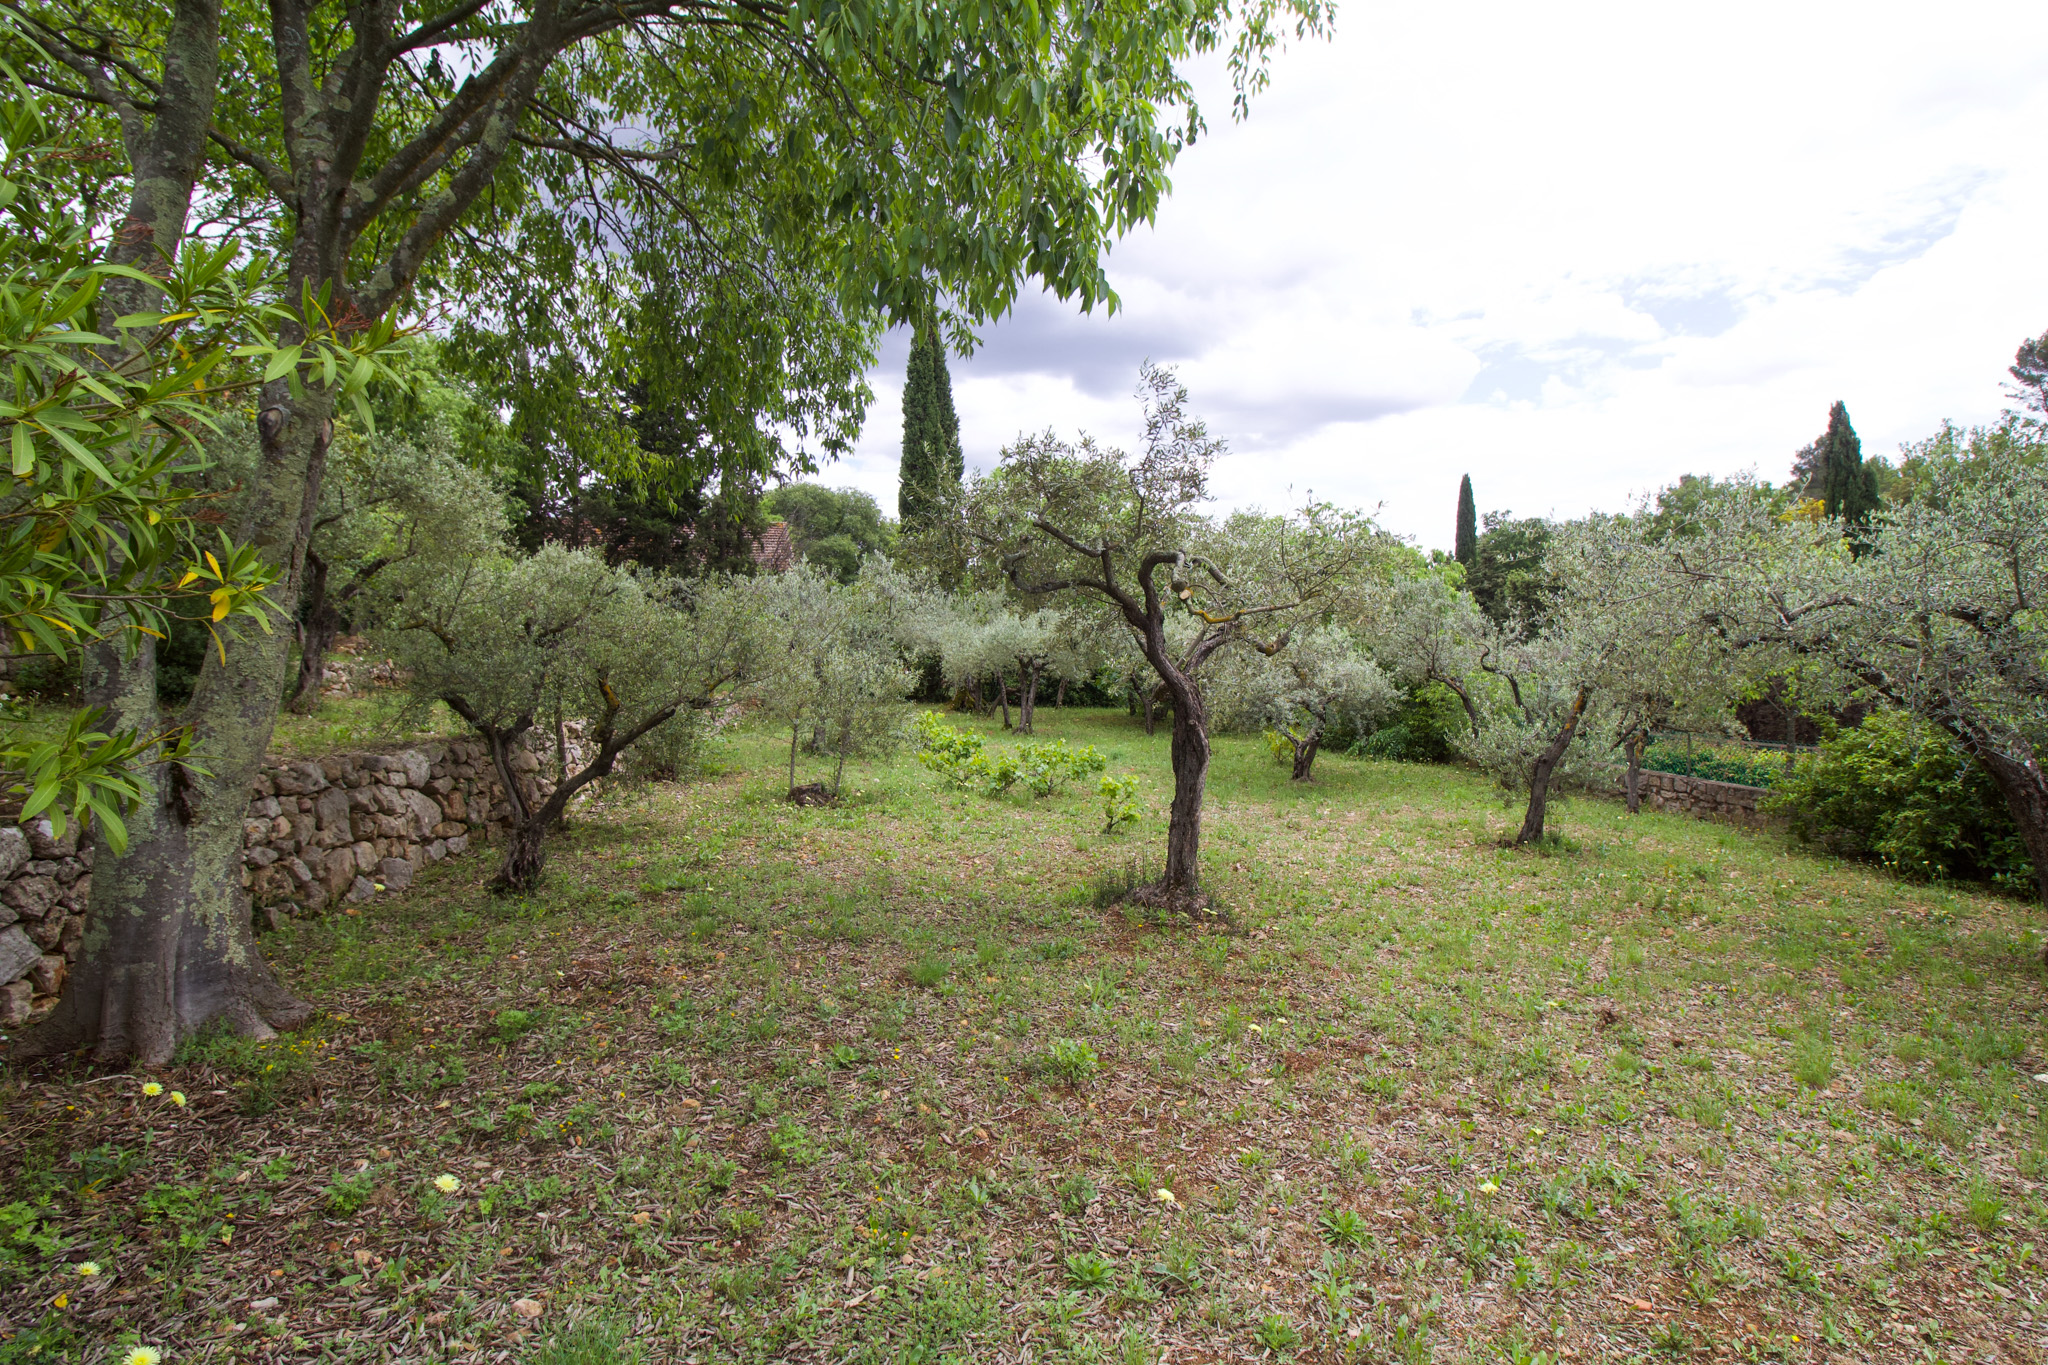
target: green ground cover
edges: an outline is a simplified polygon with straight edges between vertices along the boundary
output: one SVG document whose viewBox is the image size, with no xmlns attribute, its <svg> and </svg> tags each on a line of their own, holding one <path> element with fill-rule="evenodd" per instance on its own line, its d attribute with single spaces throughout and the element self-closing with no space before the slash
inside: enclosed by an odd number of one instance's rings
<svg viewBox="0 0 2048 1365">
<path fill-rule="evenodd" d="M 154 1077 L 8 1071 L 0 1083 L 0 1359 L 111 1359 L 124 1341 L 161 1347 L 167 1361 L 1170 1361 L 2042 1360 L 2046 1084 L 2039 907 L 1889 877 L 1787 848 L 1782 838 L 1585 800 L 1566 809 L 1564 844 L 1542 853 L 1498 847 L 1510 817 L 1463 771 L 1324 756 L 1312 787 L 1293 786 L 1256 737 L 1218 742 L 1205 855 L 1230 927 L 1146 923 L 1106 902 L 1162 848 L 1167 744 L 1114 713 L 1041 710 L 1041 727 L 1138 774 L 1144 818 L 1111 837 L 1089 783 L 1044 799 L 956 790 L 909 758 L 851 775 L 840 807 L 784 805 L 777 736 L 744 732 L 722 748 L 722 776 L 610 798 L 557 840 L 544 895 L 492 900 L 489 856 L 431 869 L 408 894 L 273 935 L 267 951 L 322 1012 L 304 1033 L 267 1046 L 215 1040 Z"/>
</svg>

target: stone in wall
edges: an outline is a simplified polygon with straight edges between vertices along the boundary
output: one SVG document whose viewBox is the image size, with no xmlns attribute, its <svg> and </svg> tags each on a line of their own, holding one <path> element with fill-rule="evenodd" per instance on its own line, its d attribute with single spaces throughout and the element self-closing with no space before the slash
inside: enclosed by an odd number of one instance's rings
<svg viewBox="0 0 2048 1365">
<path fill-rule="evenodd" d="M 495 840 L 510 809 L 496 766 L 481 742 L 454 739 L 386 753 L 346 753 L 268 763 L 253 782 L 243 824 L 243 881 L 260 926 L 273 926 L 289 915 L 316 914 L 339 901 L 359 902 L 409 887 L 419 869 Z M 53 1004 L 83 935 L 94 851 L 73 823 L 61 837 L 46 818 L 23 825 L 0 825 L 0 1026 L 17 1026 Z M 557 762 L 552 739 L 529 735 L 510 763 L 528 805 L 544 801 L 554 788 L 546 776 Z M 567 739 L 567 762 L 580 768 L 588 751 L 573 726 Z"/>
</svg>

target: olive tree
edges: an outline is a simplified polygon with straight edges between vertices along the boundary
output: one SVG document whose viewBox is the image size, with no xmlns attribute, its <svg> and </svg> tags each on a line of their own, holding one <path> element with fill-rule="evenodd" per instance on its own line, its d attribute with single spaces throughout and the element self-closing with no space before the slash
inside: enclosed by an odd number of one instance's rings
<svg viewBox="0 0 2048 1365">
<path fill-rule="evenodd" d="M 1618 738 L 1640 736 L 1649 722 L 1645 713 L 1698 676 L 1682 662 L 1702 657 L 1706 632 L 1698 590 L 1672 563 L 1680 548 L 1657 540 L 1646 512 L 1625 516 L 1595 516 L 1549 528 L 1542 567 L 1553 589 L 1541 629 L 1522 619 L 1495 622 L 1461 602 L 1456 589 L 1438 575 L 1420 580 L 1397 593 L 1398 638 L 1409 652 L 1410 675 L 1442 683 L 1460 697 L 1471 725 L 1460 747 L 1512 797 L 1527 803 L 1514 843 L 1521 846 L 1543 838 L 1554 793 L 1567 780 L 1592 783 Z"/>
<path fill-rule="evenodd" d="M 1292 779 L 1310 782 L 1314 761 L 1331 726 L 1344 720 L 1363 725 L 1390 711 L 1399 696 L 1389 676 L 1344 628 L 1318 625 L 1293 635 L 1270 653 L 1237 650 L 1213 663 L 1206 687 L 1221 718 L 1248 726 L 1269 726 L 1292 746 Z"/>
<path fill-rule="evenodd" d="M 1006 592 L 958 593 L 945 598 L 927 626 L 931 646 L 939 653 L 943 674 L 954 684 L 971 688 L 983 677 L 995 676 L 1006 728 L 1010 726 L 1008 672 L 1016 671 L 1018 705 L 1015 728 L 1018 734 L 1034 734 L 1037 698 L 1041 685 L 1048 680 L 1075 681 L 1092 673 L 1087 639 L 1065 612 L 1047 607 L 1021 611 Z"/>
<path fill-rule="evenodd" d="M 1489 621 L 1472 596 L 1458 585 L 1456 572 L 1439 568 L 1397 578 L 1377 609 L 1358 622 L 1377 659 L 1405 685 L 1439 684 L 1455 695 L 1464 711 L 1469 735 L 1476 737 L 1481 727 L 1480 701 L 1487 695 L 1479 665 L 1489 637 Z"/>
<path fill-rule="evenodd" d="M 333 447 L 306 551 L 306 568 L 298 625 L 300 662 L 290 710 L 309 713 L 318 703 L 326 655 L 352 612 L 359 628 L 374 622 L 380 583 L 458 573 L 471 561 L 500 550 L 507 530 L 505 498 L 489 478 L 464 460 L 448 422 L 433 418 L 416 431 L 340 435 Z"/>
<path fill-rule="evenodd" d="M 1051 434 L 1021 439 L 1003 452 L 998 469 L 974 480 L 965 493 L 964 537 L 1027 598 L 1077 594 L 1116 613 L 1171 699 L 1174 711 L 1170 750 L 1174 779 L 1165 869 L 1146 897 L 1176 911 L 1200 909 L 1200 824 L 1210 753 L 1207 712 L 1195 675 L 1216 651 L 1235 646 L 1273 647 L 1272 636 L 1333 591 L 1358 569 L 1370 523 L 1316 504 L 1295 516 L 1253 519 L 1230 537 L 1203 515 L 1209 469 L 1223 445 L 1187 409 L 1187 392 L 1168 370 L 1147 366 L 1138 389 L 1146 409 L 1142 445 L 1134 455 L 1100 446 L 1091 437 L 1068 443 Z M 1178 618 L 1193 627 L 1185 648 L 1175 649 L 1168 624 Z"/>
<path fill-rule="evenodd" d="M 914 685 L 914 677 L 902 664 L 898 642 L 900 601 L 871 581 L 844 585 L 823 571 L 801 563 L 781 573 L 740 582 L 734 589 L 748 598 L 761 630 L 757 667 L 746 689 L 765 714 L 789 727 L 788 800 L 838 798 L 847 759 L 885 750 L 895 741 L 901 727 L 895 707 Z M 807 727 L 814 734 L 817 748 L 836 759 L 830 788 L 799 786 L 795 777 L 802 736 Z"/>
<path fill-rule="evenodd" d="M 536 886 L 545 865 L 544 840 L 578 792 L 612 772 L 622 752 L 688 707 L 703 707 L 756 666 L 758 600 L 726 583 L 661 581 L 609 566 L 594 552 L 549 544 L 530 557 L 486 556 L 445 574 L 423 575 L 411 585 L 379 636 L 403 671 L 416 704 L 444 703 L 486 743 L 511 811 L 504 858 L 492 885 L 503 892 L 525 892 Z M 585 762 L 549 787 L 520 756 L 539 719 L 556 713 L 582 722 L 591 747 Z"/>
<path fill-rule="evenodd" d="M 1719 533 L 1690 548 L 1684 568 L 1709 590 L 1714 625 L 1731 644 L 1782 648 L 1832 670 L 1842 693 L 1905 710 L 1948 734 L 1993 783 L 2006 802 L 2048 901 L 2048 619 L 2048 467 L 2039 449 L 1993 450 L 1981 460 L 1937 462 L 1912 499 L 1851 530 L 1835 520 L 1814 525 L 1778 517 L 1759 495 L 1729 509 Z"/>
</svg>

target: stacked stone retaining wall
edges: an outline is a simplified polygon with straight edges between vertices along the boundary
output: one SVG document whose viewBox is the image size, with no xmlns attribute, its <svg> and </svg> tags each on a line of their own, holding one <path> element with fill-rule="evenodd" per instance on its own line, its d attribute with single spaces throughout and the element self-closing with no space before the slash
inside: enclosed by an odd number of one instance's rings
<svg viewBox="0 0 2048 1365">
<path fill-rule="evenodd" d="M 1754 828 L 1766 827 L 1772 823 L 1772 818 L 1760 809 L 1760 802 L 1769 792 L 1765 788 L 1715 781 L 1684 775 L 1645 770 L 1640 774 L 1642 803 L 1647 808 L 1729 821 Z"/>
<path fill-rule="evenodd" d="M 288 914 L 314 914 L 339 901 L 360 901 L 408 887 L 419 869 L 495 841 L 512 812 L 488 749 L 478 741 L 438 741 L 387 753 L 341 753 L 315 759 L 273 760 L 255 779 L 244 821 L 243 877 L 259 927 L 271 927 Z M 45 818 L 22 825 L 0 825 L 0 1026 L 20 1025 L 52 1005 L 83 935 L 95 850 L 74 822 L 59 837 Z M 554 743 L 529 735 L 530 746 L 515 750 L 510 765 L 529 805 L 553 793 Z M 571 737 L 567 757 L 573 769 L 584 762 L 580 741 Z"/>
</svg>

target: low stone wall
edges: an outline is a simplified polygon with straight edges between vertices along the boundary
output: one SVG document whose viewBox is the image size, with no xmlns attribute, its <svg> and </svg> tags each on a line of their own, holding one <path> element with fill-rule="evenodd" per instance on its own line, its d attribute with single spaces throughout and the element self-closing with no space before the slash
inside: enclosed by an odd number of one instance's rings
<svg viewBox="0 0 2048 1365">
<path fill-rule="evenodd" d="M 1751 827 L 1761 828 L 1771 823 L 1771 818 L 1760 810 L 1760 802 L 1769 789 L 1703 779 L 1685 775 L 1644 770 L 1640 775 L 1642 804 L 1651 809 L 1731 821 Z"/>
<path fill-rule="evenodd" d="M 381 892 L 405 889 L 419 869 L 493 841 L 512 813 L 487 747 L 476 741 L 445 741 L 384 753 L 349 753 L 269 763 L 254 782 L 244 821 L 243 877 L 259 927 L 272 927 L 287 915 L 316 913 L 338 901 L 366 901 Z M 0 1026 L 17 1026 L 53 1004 L 84 931 L 95 851 L 74 822 L 60 838 L 45 819 L 22 826 L 0 825 Z M 545 800 L 554 786 L 542 773 L 554 766 L 553 740 L 529 734 L 529 746 L 515 751 L 511 765 L 528 804 Z M 583 763 L 582 746 L 573 736 L 568 745 L 571 767 Z"/>
</svg>

